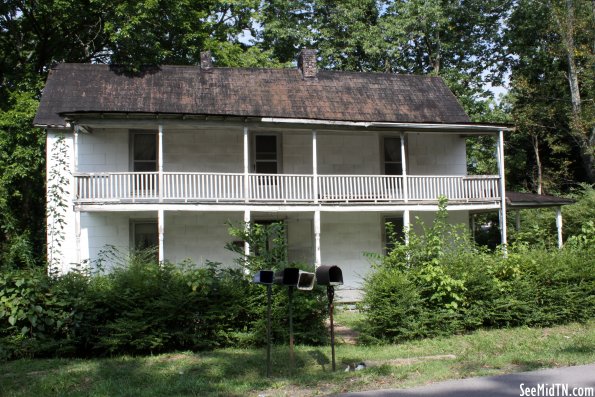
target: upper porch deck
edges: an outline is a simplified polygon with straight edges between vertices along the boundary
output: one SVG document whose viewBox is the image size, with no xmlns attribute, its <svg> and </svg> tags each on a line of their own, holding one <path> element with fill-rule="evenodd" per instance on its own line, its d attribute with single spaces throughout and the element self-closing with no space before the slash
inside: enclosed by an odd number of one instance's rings
<svg viewBox="0 0 595 397">
<path fill-rule="evenodd" d="M 99 173 L 75 173 L 76 198 L 74 203 L 81 204 L 129 203 L 287 203 L 320 205 L 349 203 L 384 204 L 388 203 L 401 204 L 413 202 L 435 204 L 440 196 L 444 196 L 451 202 L 483 204 L 498 201 L 500 197 L 498 176 L 434 176 L 342 175 L 252 174 L 231 173 L 181 172 L 101 172 Z"/>
</svg>

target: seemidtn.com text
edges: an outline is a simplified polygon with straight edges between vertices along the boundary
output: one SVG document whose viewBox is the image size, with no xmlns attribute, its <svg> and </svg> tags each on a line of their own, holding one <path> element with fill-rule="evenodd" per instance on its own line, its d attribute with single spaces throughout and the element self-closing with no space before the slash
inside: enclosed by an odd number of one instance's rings
<svg viewBox="0 0 595 397">
<path fill-rule="evenodd" d="M 538 384 L 534 386 L 526 386 L 523 382 L 520 385 L 520 396 L 525 397 L 595 397 L 595 387 L 571 387 L 567 384 L 562 383 L 546 384 Z"/>
</svg>

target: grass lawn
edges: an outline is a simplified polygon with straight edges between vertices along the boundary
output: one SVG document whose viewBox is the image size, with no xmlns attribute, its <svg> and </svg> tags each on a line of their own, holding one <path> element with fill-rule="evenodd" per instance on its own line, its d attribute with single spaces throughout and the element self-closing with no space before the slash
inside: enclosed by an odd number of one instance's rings
<svg viewBox="0 0 595 397">
<path fill-rule="evenodd" d="M 119 357 L 87 360 L 79 359 L 46 359 L 22 360 L 0 363 L 0 396 L 145 396 L 315 396 L 351 391 L 408 387 L 442 380 L 525 371 L 540 368 L 595 363 L 595 319 L 587 323 L 536 329 L 523 328 L 483 331 L 467 335 L 416 341 L 396 345 L 367 347 L 346 345 L 338 345 L 336 350 L 338 369 L 334 374 L 330 369 L 330 347 L 316 347 L 300 346 L 296 347 L 296 369 L 291 370 L 286 346 L 274 347 L 272 378 L 265 378 L 265 349 L 226 349 L 200 353 L 184 352 L 143 357 Z M 364 371 L 344 372 L 346 365 L 363 361 L 369 366 Z M 337 322 L 356 324 L 348 313 L 338 313 Z"/>
</svg>

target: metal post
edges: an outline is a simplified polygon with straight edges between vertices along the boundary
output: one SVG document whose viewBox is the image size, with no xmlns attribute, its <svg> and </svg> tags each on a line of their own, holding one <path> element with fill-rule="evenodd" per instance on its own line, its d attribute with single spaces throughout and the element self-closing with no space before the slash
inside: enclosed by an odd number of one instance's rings
<svg viewBox="0 0 595 397">
<path fill-rule="evenodd" d="M 327 288 L 327 296 L 329 304 L 330 326 L 331 343 L 332 361 L 332 370 L 334 371 L 336 370 L 335 347 L 334 323 L 334 319 L 333 315 L 334 309 L 333 301 L 334 297 L 334 286 L 328 285 Z"/>
<path fill-rule="evenodd" d="M 271 315 L 272 287 L 269 283 L 267 286 L 267 361 L 266 376 L 270 378 L 271 368 Z"/>
<path fill-rule="evenodd" d="M 290 359 L 290 363 L 291 371 L 293 372 L 295 366 L 294 347 L 293 319 L 293 291 L 294 287 L 289 285 L 288 290 L 288 295 L 289 317 L 289 343 Z"/>
</svg>

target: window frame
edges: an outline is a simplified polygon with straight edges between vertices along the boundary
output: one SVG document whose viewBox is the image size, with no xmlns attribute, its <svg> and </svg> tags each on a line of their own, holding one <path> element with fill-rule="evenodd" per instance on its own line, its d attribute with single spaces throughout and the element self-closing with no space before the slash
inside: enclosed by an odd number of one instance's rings
<svg viewBox="0 0 595 397">
<path fill-rule="evenodd" d="M 399 141 L 399 148 L 401 144 L 401 137 L 392 135 L 381 135 L 380 150 L 381 165 L 380 166 L 382 175 L 386 175 L 401 176 L 403 175 L 404 164 L 408 162 L 408 143 L 406 137 L 404 137 L 405 143 L 405 158 L 402 157 L 402 151 L 401 154 L 401 158 L 400 162 L 392 161 L 388 163 L 393 164 L 400 164 L 400 174 L 387 174 L 386 171 L 387 160 L 386 159 L 386 140 L 390 139 Z"/>
<path fill-rule="evenodd" d="M 252 171 L 253 173 L 257 173 L 257 162 L 272 163 L 276 164 L 276 174 L 283 174 L 282 149 L 282 134 L 275 132 L 253 132 L 251 138 L 251 148 L 250 153 L 251 157 Z M 276 139 L 276 147 L 275 160 L 257 160 L 257 148 L 256 142 L 258 136 L 274 136 Z"/>
<path fill-rule="evenodd" d="M 158 131 L 149 129 L 146 130 L 142 129 L 133 129 L 129 131 L 130 141 L 129 145 L 130 151 L 130 155 L 129 168 L 131 172 L 157 172 L 159 168 L 159 154 Z M 154 135 L 155 141 L 155 160 L 136 160 L 135 157 L 136 142 L 135 139 L 137 135 Z M 136 163 L 142 163 L 147 164 L 154 163 L 156 168 L 152 171 L 136 171 Z"/>
</svg>

